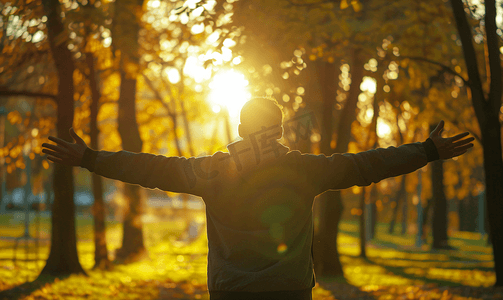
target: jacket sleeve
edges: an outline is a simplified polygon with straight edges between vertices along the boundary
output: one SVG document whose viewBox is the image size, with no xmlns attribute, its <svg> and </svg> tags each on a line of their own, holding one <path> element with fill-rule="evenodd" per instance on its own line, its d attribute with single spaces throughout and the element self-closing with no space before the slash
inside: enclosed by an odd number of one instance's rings
<svg viewBox="0 0 503 300">
<path fill-rule="evenodd" d="M 341 154 L 336 153 L 328 157 L 324 155 L 307 155 L 309 159 L 304 159 L 304 164 L 307 174 L 313 174 L 313 185 L 317 186 L 319 194 L 330 189 L 343 189 L 355 186 L 367 186 L 387 178 L 409 173 L 414 171 L 424 166 L 430 161 L 438 159 L 438 153 L 432 141 L 428 140 L 427 142 L 406 144 L 399 147 L 380 148 L 354 154 L 347 153 Z"/>
<path fill-rule="evenodd" d="M 83 160 L 81 166 L 97 174 L 105 177 L 122 181 L 127 183 L 140 185 L 144 187 L 153 189 L 157 188 L 161 190 L 182 193 L 186 193 L 201 196 L 211 183 L 213 173 L 204 171 L 201 175 L 201 170 L 205 170 L 207 161 L 211 161 L 211 157 L 207 156 L 194 158 L 176 157 L 168 157 L 161 155 L 156 155 L 145 153 L 134 153 L 126 151 L 111 152 L 105 151 L 95 151 L 88 148 L 84 154 Z"/>
</svg>

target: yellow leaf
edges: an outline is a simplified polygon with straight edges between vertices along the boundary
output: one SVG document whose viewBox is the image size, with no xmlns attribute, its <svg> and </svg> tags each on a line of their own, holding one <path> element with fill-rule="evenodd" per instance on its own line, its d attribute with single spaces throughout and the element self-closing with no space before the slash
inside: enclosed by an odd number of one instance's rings
<svg viewBox="0 0 503 300">
<path fill-rule="evenodd" d="M 355 12 L 358 12 L 362 10 L 362 3 L 361 5 L 360 1 L 356 0 L 352 0 L 351 2 L 351 6 L 352 5 Z"/>
<path fill-rule="evenodd" d="M 340 5 L 340 9 L 345 9 L 349 6 L 347 0 L 342 0 Z"/>
<path fill-rule="evenodd" d="M 354 8 L 355 12 L 360 12 L 358 11 L 362 10 L 363 6 L 360 2 L 361 1 L 351 1 L 351 5 L 353 5 L 353 10 Z"/>
</svg>

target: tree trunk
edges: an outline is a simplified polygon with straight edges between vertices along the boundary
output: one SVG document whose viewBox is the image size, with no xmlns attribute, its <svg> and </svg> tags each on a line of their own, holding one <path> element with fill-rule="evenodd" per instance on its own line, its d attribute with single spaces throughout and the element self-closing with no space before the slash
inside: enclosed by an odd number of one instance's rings
<svg viewBox="0 0 503 300">
<path fill-rule="evenodd" d="M 119 50 L 121 59 L 120 70 L 121 81 L 120 90 L 118 121 L 118 129 L 122 142 L 122 146 L 124 150 L 132 152 L 141 152 L 142 148 L 142 141 L 139 133 L 138 124 L 136 118 L 136 107 L 137 77 L 139 74 L 139 44 L 138 40 L 140 27 L 138 21 L 140 12 L 142 8 L 143 0 L 135 0 L 133 1 L 117 1 L 115 4 L 115 13 L 113 21 L 113 48 Z M 125 184 L 124 191 L 124 197 L 128 207 L 125 214 L 123 222 L 123 236 L 122 245 L 116 254 L 116 259 L 125 263 L 137 261 L 143 258 L 146 254 L 143 238 L 142 224 L 143 202 L 140 193 L 140 186 Z"/>
<path fill-rule="evenodd" d="M 385 84 L 384 76 L 377 76 L 376 83 L 376 91 L 373 97 L 373 115 L 370 127 L 367 144 L 369 148 L 374 149 L 380 146 L 379 145 L 377 130 L 377 122 L 379 115 L 379 102 L 384 101 L 383 88 Z M 375 235 L 375 231 L 377 219 L 377 210 L 376 203 L 378 199 L 378 193 L 376 184 L 372 184 L 369 196 L 369 201 L 367 205 L 368 209 L 367 217 L 369 221 L 367 231 L 368 233 L 366 237 L 368 241 L 373 239 Z M 384 74 L 384 70 L 388 70 L 384 62 L 379 63 L 377 74 Z"/>
<path fill-rule="evenodd" d="M 401 235 L 405 235 L 407 233 L 408 217 L 408 204 L 407 193 L 404 193 L 403 197 L 402 214 L 401 231 Z"/>
<path fill-rule="evenodd" d="M 422 236 L 421 238 L 424 243 L 428 242 L 427 241 L 428 233 L 427 227 L 428 229 L 428 224 L 430 216 L 429 216 L 431 211 L 432 205 L 435 202 L 431 199 L 427 199 L 426 201 L 427 203 L 424 209 L 422 216 L 422 223 L 421 221 L 422 227 Z"/>
<path fill-rule="evenodd" d="M 490 240 L 492 244 L 495 264 L 496 280 L 496 286 L 503 286 L 503 223 L 502 219 L 503 211 L 503 164 L 501 154 L 501 130 L 499 126 L 499 122 L 497 117 L 493 117 L 490 123 L 493 123 L 487 129 L 482 131 L 482 137 L 486 187 L 486 202 L 489 224 Z"/>
<path fill-rule="evenodd" d="M 318 64 L 319 73 L 321 78 L 319 78 L 322 98 L 322 116 L 320 150 L 324 155 L 331 155 L 333 152 L 331 145 L 333 130 L 333 121 L 334 105 L 336 100 L 337 90 L 337 77 L 339 73 L 336 63 L 323 62 Z"/>
<path fill-rule="evenodd" d="M 112 265 L 108 257 L 108 253 L 106 239 L 105 212 L 105 206 L 103 196 L 103 185 L 101 176 L 91 173 L 94 202 L 93 206 L 94 226 L 95 261 L 94 268 L 105 269 L 110 269 Z M 94 58 L 93 54 L 89 52 L 90 53 L 86 53 L 86 64 L 89 71 L 89 83 L 91 91 L 91 95 L 92 99 L 90 107 L 90 129 L 91 149 L 99 149 L 98 145 L 99 131 L 97 124 L 97 118 L 99 110 L 99 102 L 101 95 L 96 77 Z"/>
<path fill-rule="evenodd" d="M 465 203 L 467 202 L 469 196 L 470 197 L 471 195 L 471 190 L 468 195 L 468 196 L 463 199 L 460 200 L 458 205 L 459 225 L 458 231 L 466 231 L 467 225 L 465 219 L 466 221 L 466 215 L 468 211 L 467 211 Z"/>
<path fill-rule="evenodd" d="M 478 206 L 476 203 L 477 198 L 473 196 L 470 192 L 465 199 L 461 200 L 459 204 L 459 215 L 460 221 L 459 230 L 462 231 L 475 232 L 477 228 L 476 227 L 477 222 Z"/>
<path fill-rule="evenodd" d="M 398 211 L 402 196 L 405 200 L 403 201 L 405 205 L 407 195 L 406 188 L 406 176 L 408 175 L 402 175 L 402 179 L 401 183 L 400 188 L 395 197 L 395 206 L 393 211 L 393 215 L 389 226 L 388 231 L 389 234 L 393 234 L 395 225 L 397 223 L 398 219 Z M 396 114 L 397 116 L 396 121 L 396 125 L 398 129 L 398 132 L 397 137 L 400 144 L 403 144 L 404 140 L 399 124 L 399 119 L 398 117 L 400 113 L 400 109 L 396 109 Z"/>
<path fill-rule="evenodd" d="M 315 238 L 315 271 L 320 276 L 339 276 L 343 275 L 342 267 L 337 249 L 337 243 L 338 225 L 342 215 L 343 204 L 340 191 L 327 191 L 319 197 L 320 207 L 319 229 Z M 360 48 L 353 51 L 353 57 L 351 67 L 351 77 L 352 81 L 348 97 L 341 114 L 339 124 L 335 153 L 346 153 L 351 136 L 351 125 L 356 117 L 356 108 L 360 91 L 360 87 L 363 77 L 363 61 Z M 335 97 L 335 94 L 330 97 Z M 317 250 L 320 253 L 316 254 Z"/>
<path fill-rule="evenodd" d="M 432 248 L 437 249 L 444 249 L 449 248 L 448 244 L 447 227 L 447 201 L 444 190 L 444 185 L 443 181 L 444 175 L 443 164 L 443 160 L 437 160 L 431 163 L 432 198 L 433 204 L 432 232 L 433 236 L 433 243 Z M 435 126 L 430 126 L 430 131 L 432 131 Z"/>
<path fill-rule="evenodd" d="M 54 190 L 54 203 L 52 207 L 51 246 L 49 256 L 40 275 L 64 276 L 74 273 L 85 273 L 79 261 L 76 244 L 74 191 L 72 167 L 59 164 L 54 164 L 53 186 Z M 74 108 L 74 91 L 73 74 L 75 68 L 71 53 L 67 47 L 66 38 L 64 42 L 58 41 L 59 37 L 65 34 L 63 25 L 60 19 L 60 5 L 58 0 L 44 0 L 43 4 L 45 13 L 47 17 L 48 38 L 52 54 L 58 74 L 57 118 L 57 133 L 58 137 L 67 141 L 73 141 L 68 130 L 73 126 Z"/>
<path fill-rule="evenodd" d="M 336 191 L 328 191 L 318 197 L 315 204 L 316 210 L 316 218 L 318 222 L 313 243 L 314 255 L 314 265 L 315 271 L 318 276 L 327 275 L 329 269 L 333 269 L 336 275 L 342 274 L 342 267 L 339 260 L 336 242 L 337 232 L 337 223 L 328 221 L 340 218 L 342 206 L 340 199 L 340 193 Z M 331 64 L 326 62 L 319 62 L 315 64 L 319 78 L 322 100 L 322 117 L 321 132 L 320 151 L 327 156 L 332 154 L 331 144 L 333 128 L 333 109 L 336 96 L 337 84 L 337 67 L 335 63 Z M 328 218 L 323 216 L 328 208 L 330 216 Z M 336 200 L 337 202 L 330 206 L 326 203 Z M 336 196 L 333 198 L 329 195 Z"/>
<path fill-rule="evenodd" d="M 369 241 L 373 239 L 374 239 L 377 220 L 377 211 L 376 202 L 378 197 L 378 193 L 376 184 L 372 184 L 369 196 L 369 201 L 367 204 L 367 214 L 368 224 L 367 233 L 368 233 L 366 237 L 368 242 Z"/>
<path fill-rule="evenodd" d="M 489 80 L 489 90 L 487 99 L 484 92 L 479 71 L 476 52 L 473 43 L 472 32 L 464 10 L 463 0 L 450 0 L 453 11 L 458 33 L 461 41 L 465 63 L 467 67 L 469 92 L 482 135 L 487 208 L 490 227 L 490 238 L 492 242 L 495 266 L 496 280 L 495 286 L 503 286 L 503 222 L 501 216 L 503 212 L 503 164 L 501 140 L 501 129 L 499 119 L 499 111 L 501 106 L 502 88 L 502 76 L 499 43 L 499 37 L 496 32 L 496 5 L 495 0 L 485 0 L 485 14 L 484 18 L 487 48 L 486 59 L 488 68 L 486 76 Z"/>
<path fill-rule="evenodd" d="M 368 257 L 366 255 L 366 241 L 365 214 L 365 206 L 366 188 L 362 186 L 361 190 L 360 199 L 360 205 L 361 213 L 359 217 L 359 225 L 360 247 L 360 257 L 364 258 Z"/>
<path fill-rule="evenodd" d="M 393 209 L 393 215 L 389 225 L 388 231 L 389 235 L 394 233 L 394 227 L 398 219 L 398 211 L 399 207 L 402 197 L 404 197 L 406 193 L 406 175 L 402 175 L 402 179 L 399 190 L 398 191 L 395 197 L 395 206 Z"/>
<path fill-rule="evenodd" d="M 340 191 L 333 191 L 331 190 L 324 193 L 318 197 L 320 217 L 319 218 L 319 225 L 317 233 L 314 238 L 314 253 L 315 271 L 318 276 L 330 277 L 343 275 L 342 265 L 340 262 L 337 245 L 338 225 L 342 215 L 343 205 Z"/>
<path fill-rule="evenodd" d="M 123 234 L 122 247 L 117 251 L 116 256 L 117 259 L 126 263 L 140 260 L 145 256 L 146 252 L 143 239 L 142 223 L 143 203 L 140 193 L 140 187 L 137 185 L 125 184 L 124 189 L 124 197 L 129 206 L 126 211 L 123 222 Z M 121 80 L 119 104 L 118 130 L 122 140 L 123 149 L 127 151 L 136 152 L 141 152 L 142 146 L 142 141 L 140 137 L 136 116 L 135 99 L 136 101 L 136 78 L 128 78 L 125 71 L 121 71 Z"/>
</svg>

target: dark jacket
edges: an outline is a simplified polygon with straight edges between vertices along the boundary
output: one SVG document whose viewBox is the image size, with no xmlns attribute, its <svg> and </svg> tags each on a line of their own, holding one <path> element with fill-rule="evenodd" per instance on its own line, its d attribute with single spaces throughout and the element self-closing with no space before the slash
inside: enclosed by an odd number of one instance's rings
<svg viewBox="0 0 503 300">
<path fill-rule="evenodd" d="M 156 188 L 167 191 L 191 194 L 202 197 L 206 206 L 208 245 L 208 287 L 210 291 L 233 291 L 258 292 L 296 290 L 304 290 L 314 286 L 313 262 L 311 252 L 313 236 L 313 216 L 312 209 L 314 197 L 330 189 L 344 189 L 353 186 L 367 186 L 386 178 L 413 172 L 439 156 L 432 140 L 383 149 L 376 149 L 354 154 L 334 154 L 328 157 L 324 155 L 302 154 L 298 151 L 291 151 L 285 146 L 276 142 L 263 142 L 252 140 L 242 140 L 227 146 L 229 153 L 218 152 L 210 156 L 186 158 L 127 152 L 88 151 L 84 165 L 97 174 L 148 188 Z"/>
</svg>

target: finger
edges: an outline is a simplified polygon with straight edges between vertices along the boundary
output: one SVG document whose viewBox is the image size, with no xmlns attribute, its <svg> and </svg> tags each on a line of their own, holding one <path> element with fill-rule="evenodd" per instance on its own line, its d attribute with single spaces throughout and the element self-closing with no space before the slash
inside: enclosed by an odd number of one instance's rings
<svg viewBox="0 0 503 300">
<path fill-rule="evenodd" d="M 72 126 L 69 131 L 70 134 L 75 141 L 76 143 L 81 144 L 85 144 L 84 140 L 79 136 L 76 134 Z"/>
<path fill-rule="evenodd" d="M 455 152 L 452 157 L 456 157 L 466 153 L 468 151 L 466 150 L 459 152 Z"/>
<path fill-rule="evenodd" d="M 448 138 L 448 140 L 452 142 L 460 139 L 465 137 L 469 135 L 469 132 L 466 132 L 459 134 L 455 136 Z"/>
<path fill-rule="evenodd" d="M 51 156 L 47 156 L 47 159 L 53 162 L 60 164 L 69 165 L 66 163 L 62 160 Z"/>
<path fill-rule="evenodd" d="M 71 146 L 76 144 L 68 142 L 56 137 L 50 136 L 49 139 L 54 142 L 68 150 L 70 150 L 67 152 L 77 154 L 79 153 Z"/>
<path fill-rule="evenodd" d="M 471 144 L 467 144 L 463 146 L 458 147 L 454 149 L 454 152 L 463 151 L 473 147 L 473 144 L 469 143 Z"/>
<path fill-rule="evenodd" d="M 444 125 L 444 121 L 442 119 L 433 131 L 432 131 L 430 135 L 432 135 L 436 136 L 440 135 L 440 134 L 443 129 Z"/>
<path fill-rule="evenodd" d="M 462 146 L 475 140 L 474 139 L 473 137 L 459 141 L 456 142 L 452 144 L 453 149 L 454 148 Z"/>
<path fill-rule="evenodd" d="M 68 155 L 67 155 L 63 153 L 57 152 L 47 149 L 43 149 L 42 152 L 51 156 L 53 156 L 62 159 L 67 159 L 69 158 Z"/>
<path fill-rule="evenodd" d="M 61 147 L 54 145 L 46 143 L 43 143 L 42 146 L 44 148 L 50 149 L 56 151 L 56 152 L 65 153 L 69 153 L 68 149 L 66 148 Z"/>
<path fill-rule="evenodd" d="M 68 142 L 56 137 L 51 136 L 47 137 L 52 141 L 70 150 L 71 150 L 71 146 L 70 148 L 71 143 Z"/>
<path fill-rule="evenodd" d="M 56 157 L 50 156 L 45 157 L 49 160 L 50 160 L 59 164 L 61 164 L 69 166 L 78 166 L 73 161 L 66 159 L 61 159 Z"/>
</svg>

